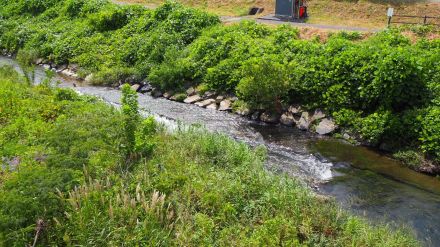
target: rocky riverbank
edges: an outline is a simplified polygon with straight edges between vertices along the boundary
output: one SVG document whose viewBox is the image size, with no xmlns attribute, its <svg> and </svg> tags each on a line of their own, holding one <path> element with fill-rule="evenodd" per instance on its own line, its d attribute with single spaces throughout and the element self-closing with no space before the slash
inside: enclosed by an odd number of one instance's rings
<svg viewBox="0 0 440 247">
<path fill-rule="evenodd" d="M 291 127 L 295 127 L 304 131 L 310 131 L 322 135 L 330 135 L 336 131 L 338 127 L 332 118 L 321 109 L 308 110 L 299 105 L 292 105 L 288 107 L 281 112 L 258 110 L 252 110 L 246 107 L 239 105 L 239 99 L 233 95 L 222 95 L 212 91 L 201 92 L 193 87 L 189 87 L 185 93 L 162 92 L 156 89 L 147 83 L 142 84 L 136 84 L 132 85 L 132 89 L 140 93 L 149 93 L 154 97 L 163 97 L 173 101 L 177 101 L 188 104 L 193 104 L 207 109 L 232 112 L 239 115 L 258 121 L 264 122 L 268 124 L 280 124 Z"/>
</svg>

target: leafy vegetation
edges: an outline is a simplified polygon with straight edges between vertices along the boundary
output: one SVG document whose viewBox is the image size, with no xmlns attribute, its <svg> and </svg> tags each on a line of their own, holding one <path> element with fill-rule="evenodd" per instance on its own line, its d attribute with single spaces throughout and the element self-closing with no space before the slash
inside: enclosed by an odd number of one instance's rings
<svg viewBox="0 0 440 247">
<path fill-rule="evenodd" d="M 35 243 L 39 246 L 120 246 L 169 245 L 202 246 L 221 245 L 248 246 L 311 245 L 328 246 L 415 246 L 419 245 L 407 233 L 380 226 L 372 227 L 360 219 L 348 215 L 328 199 L 316 195 L 291 178 L 269 174 L 263 168 L 266 150 L 260 147 L 253 149 L 242 143 L 238 143 L 223 135 L 210 134 L 199 128 L 182 128 L 171 134 L 155 122 L 153 118 L 141 119 L 137 111 L 136 94 L 124 85 L 122 109 L 116 109 L 94 98 L 77 95 L 73 90 L 53 88 L 47 83 L 32 87 L 10 67 L 2 67 L 0 71 L 0 152 L 2 171 L 0 175 L 0 246 L 23 246 Z"/>
<path fill-rule="evenodd" d="M 421 152 L 436 162 L 440 162 L 438 133 L 440 129 L 438 111 L 440 88 L 440 41 L 420 39 L 415 45 L 397 30 L 392 29 L 380 32 L 365 40 L 359 40 L 359 33 L 342 33 L 333 35 L 325 42 L 299 40 L 297 29 L 287 26 L 271 28 L 248 21 L 233 25 L 221 25 L 218 17 L 174 3 L 168 2 L 153 11 L 137 6 L 118 6 L 107 1 L 64 0 L 11 2 L 0 0 L 2 6 L 0 28 L 0 49 L 9 53 L 28 54 L 26 59 L 40 57 L 57 64 L 76 63 L 80 68 L 80 75 L 93 74 L 93 83 L 112 85 L 137 82 L 148 78 L 154 86 L 166 91 L 181 92 L 190 84 L 209 90 L 236 94 L 250 106 L 254 108 L 278 111 L 293 103 L 301 104 L 308 108 L 324 108 L 341 126 L 366 143 L 377 146 L 384 144 L 394 151 L 411 149 Z"/>
</svg>

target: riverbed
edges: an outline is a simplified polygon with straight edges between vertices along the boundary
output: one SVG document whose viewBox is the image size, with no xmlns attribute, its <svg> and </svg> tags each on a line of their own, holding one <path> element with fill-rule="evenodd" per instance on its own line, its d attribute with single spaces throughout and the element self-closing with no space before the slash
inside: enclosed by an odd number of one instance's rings
<svg viewBox="0 0 440 247">
<path fill-rule="evenodd" d="M 163 122 L 172 125 L 180 122 L 187 125 L 195 124 L 203 126 L 211 131 L 225 134 L 236 140 L 245 142 L 252 146 L 263 145 L 267 147 L 268 153 L 267 169 L 271 172 L 285 174 L 299 179 L 310 185 L 318 185 L 317 192 L 326 195 L 334 197 L 342 207 L 358 215 L 364 216 L 373 223 L 385 223 L 395 226 L 403 226 L 408 228 L 427 246 L 440 246 L 440 179 L 415 172 L 403 166 L 398 162 L 376 151 L 364 147 L 354 146 L 332 138 L 324 137 L 292 128 L 278 125 L 269 125 L 252 121 L 234 114 L 207 109 L 187 104 L 171 101 L 161 98 L 156 99 L 146 94 L 139 94 L 139 105 L 144 111 L 155 116 Z M 111 104 L 120 105 L 121 92 L 114 88 L 85 85 L 78 81 L 68 78 L 58 76 L 54 79 L 61 82 L 59 86 L 72 88 L 81 93 L 99 97 Z M 0 65 L 12 65 L 18 69 L 16 62 L 10 58 L 0 57 Z M 45 74 L 43 68 L 37 67 L 36 72 L 36 81 L 41 81 Z"/>
</svg>

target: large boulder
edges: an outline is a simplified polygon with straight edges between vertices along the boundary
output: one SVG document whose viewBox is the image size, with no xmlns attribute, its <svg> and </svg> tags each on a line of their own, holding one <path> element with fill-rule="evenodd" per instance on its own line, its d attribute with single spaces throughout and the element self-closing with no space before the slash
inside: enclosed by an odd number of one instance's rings
<svg viewBox="0 0 440 247">
<path fill-rule="evenodd" d="M 228 111 L 232 110 L 232 102 L 228 99 L 226 99 L 222 101 L 221 100 L 220 105 L 218 110 L 221 111 Z"/>
<path fill-rule="evenodd" d="M 93 81 L 93 79 L 94 75 L 92 74 L 90 74 L 86 76 L 84 80 L 85 83 L 92 83 Z"/>
<path fill-rule="evenodd" d="M 221 95 L 220 95 L 216 97 L 216 102 L 219 103 L 225 99 L 225 97 Z"/>
<path fill-rule="evenodd" d="M 326 114 L 320 109 L 316 109 L 311 117 L 312 119 L 312 121 L 318 120 L 322 119 L 326 117 Z"/>
<path fill-rule="evenodd" d="M 217 110 L 218 107 L 217 102 L 216 104 L 215 102 L 211 104 L 206 107 L 206 109 Z"/>
<path fill-rule="evenodd" d="M 131 89 L 137 92 L 138 92 L 139 88 L 140 90 L 141 85 L 139 84 L 135 84 L 131 86 Z"/>
<path fill-rule="evenodd" d="M 291 125 L 295 124 L 295 121 L 293 113 L 289 112 L 284 112 L 286 113 L 282 114 L 280 120 L 281 124 L 288 126 L 293 126 Z"/>
<path fill-rule="evenodd" d="M 188 96 L 192 96 L 196 94 L 196 91 L 194 87 L 189 87 L 186 91 L 186 92 Z"/>
<path fill-rule="evenodd" d="M 324 135 L 332 133 L 337 127 L 337 126 L 333 120 L 329 118 L 325 118 L 317 125 L 315 130 L 317 134 Z"/>
<path fill-rule="evenodd" d="M 185 99 L 184 102 L 185 103 L 191 104 L 199 101 L 203 99 L 197 94 L 190 96 Z"/>
<path fill-rule="evenodd" d="M 56 72 L 59 73 L 64 70 L 68 68 L 68 66 L 64 64 L 64 65 L 57 66 L 56 68 Z"/>
<path fill-rule="evenodd" d="M 260 120 L 267 123 L 271 123 L 273 124 L 278 123 L 280 118 L 280 114 L 268 111 L 267 111 L 260 115 Z"/>
<path fill-rule="evenodd" d="M 163 92 L 156 88 L 153 88 L 151 92 L 151 95 L 155 98 L 161 97 L 163 94 Z"/>
<path fill-rule="evenodd" d="M 152 87 L 149 83 L 145 84 L 139 89 L 140 94 L 141 93 L 146 93 L 152 91 L 153 88 Z"/>
<path fill-rule="evenodd" d="M 203 98 L 205 99 L 214 98 L 215 96 L 215 92 L 211 91 L 207 91 L 203 94 Z"/>
<path fill-rule="evenodd" d="M 251 119 L 255 121 L 259 119 L 260 118 L 260 114 L 262 114 L 258 111 L 256 111 L 251 115 Z"/>
<path fill-rule="evenodd" d="M 298 122 L 296 123 L 298 128 L 301 130 L 308 130 L 312 122 L 310 116 L 308 112 L 302 112 L 301 116 Z"/>
<path fill-rule="evenodd" d="M 200 101 L 195 103 L 195 105 L 202 107 L 205 107 L 212 104 L 216 102 L 215 99 L 205 99 L 207 100 Z"/>
<path fill-rule="evenodd" d="M 242 116 L 249 116 L 251 112 L 249 108 L 245 107 L 240 107 L 240 108 L 235 110 L 235 113 Z"/>
<path fill-rule="evenodd" d="M 302 111 L 303 111 L 301 106 L 297 105 L 291 105 L 288 109 L 289 112 L 295 115 L 301 115 Z"/>
<path fill-rule="evenodd" d="M 169 99 L 173 96 L 173 92 L 167 91 L 169 92 L 165 92 L 163 95 L 164 98 Z"/>
<path fill-rule="evenodd" d="M 77 64 L 70 64 L 68 65 L 68 69 L 70 69 L 73 73 L 77 73 L 79 69 L 79 65 Z"/>
</svg>

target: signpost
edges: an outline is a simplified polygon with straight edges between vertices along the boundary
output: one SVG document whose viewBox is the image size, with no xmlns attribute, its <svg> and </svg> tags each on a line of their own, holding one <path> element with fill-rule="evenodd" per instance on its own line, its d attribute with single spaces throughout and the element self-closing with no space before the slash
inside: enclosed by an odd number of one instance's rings
<svg viewBox="0 0 440 247">
<path fill-rule="evenodd" d="M 388 20 L 388 27 L 389 27 L 391 23 L 391 19 L 394 13 L 394 9 L 392 8 L 388 8 L 387 12 Z"/>
</svg>

